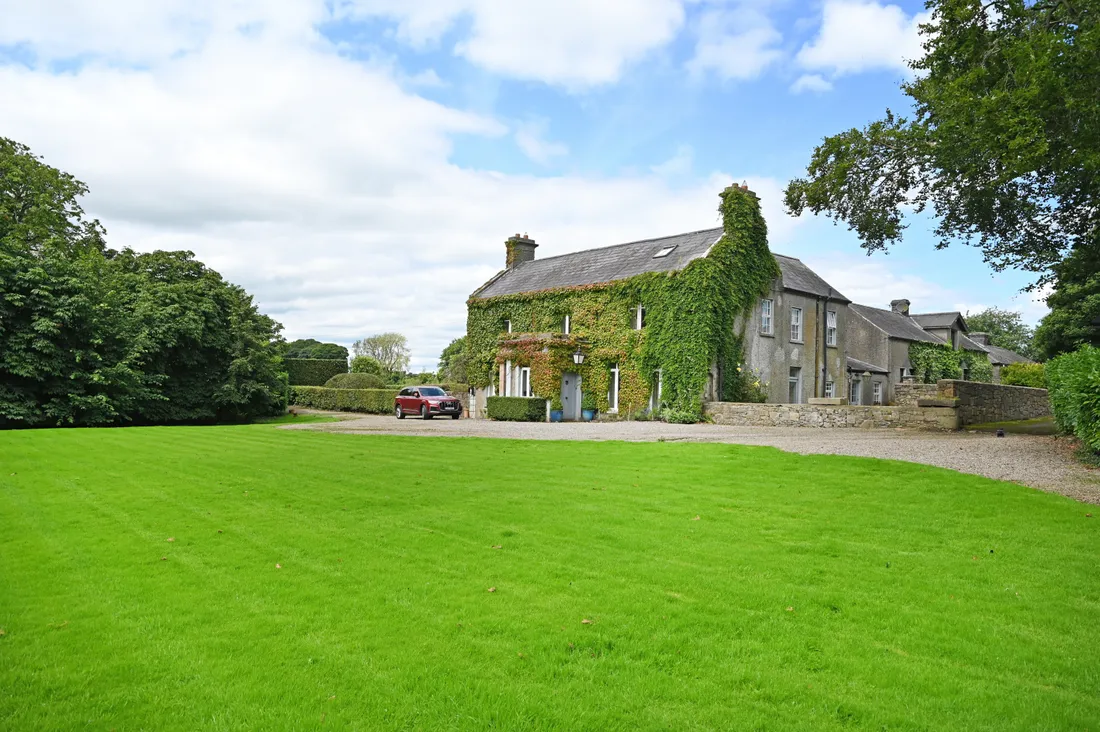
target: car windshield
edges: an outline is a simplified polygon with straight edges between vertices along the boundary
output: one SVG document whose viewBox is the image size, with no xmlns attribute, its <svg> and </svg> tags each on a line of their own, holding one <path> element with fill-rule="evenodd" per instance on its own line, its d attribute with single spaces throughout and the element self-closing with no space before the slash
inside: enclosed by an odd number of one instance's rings
<svg viewBox="0 0 1100 732">
<path fill-rule="evenodd" d="M 419 389 L 421 396 L 443 396 L 446 394 L 442 389 L 434 387 L 422 387 Z"/>
</svg>

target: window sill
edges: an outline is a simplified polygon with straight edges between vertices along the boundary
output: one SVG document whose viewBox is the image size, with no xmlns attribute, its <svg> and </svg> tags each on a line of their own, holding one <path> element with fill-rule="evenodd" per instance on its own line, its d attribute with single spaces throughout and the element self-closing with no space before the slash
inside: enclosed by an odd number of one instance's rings
<svg viewBox="0 0 1100 732">
<path fill-rule="evenodd" d="M 802 340 L 793 340 L 793 339 L 789 341 L 790 343 L 800 345 L 804 345 L 806 341 Z"/>
<path fill-rule="evenodd" d="M 838 344 L 826 344 L 826 347 L 829 348 L 834 348 L 834 349 L 839 347 Z"/>
<path fill-rule="evenodd" d="M 609 408 L 606 413 L 609 414 L 616 414 L 618 413 L 618 409 L 616 408 Z"/>
<path fill-rule="evenodd" d="M 774 338 L 775 334 L 772 332 L 765 332 L 761 331 L 757 334 L 762 337 Z"/>
</svg>

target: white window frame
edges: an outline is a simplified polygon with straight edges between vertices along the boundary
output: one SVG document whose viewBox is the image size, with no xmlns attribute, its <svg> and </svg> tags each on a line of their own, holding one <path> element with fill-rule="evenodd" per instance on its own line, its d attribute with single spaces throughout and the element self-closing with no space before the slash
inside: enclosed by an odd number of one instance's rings
<svg viewBox="0 0 1100 732">
<path fill-rule="evenodd" d="M 790 341 L 796 343 L 803 343 L 803 309 L 798 307 L 790 307 Z"/>
<path fill-rule="evenodd" d="M 662 248 L 658 253 L 654 255 L 654 258 L 662 258 L 667 256 L 673 252 L 676 249 L 678 245 L 674 245 Z"/>
<path fill-rule="evenodd" d="M 825 385 L 825 398 L 835 398 L 836 393 L 835 382 L 831 380 L 826 380 Z"/>
<path fill-rule="evenodd" d="M 837 345 L 838 328 L 837 323 L 837 311 L 826 311 L 827 320 L 826 341 L 826 345 L 834 347 Z"/>
<path fill-rule="evenodd" d="M 862 399 L 862 377 L 853 375 L 850 380 L 849 387 L 849 404 L 851 405 L 860 406 Z M 854 394 L 855 399 L 852 398 Z"/>
<path fill-rule="evenodd" d="M 565 314 L 563 321 L 563 334 L 570 334 L 571 328 L 571 317 L 569 314 Z"/>
<path fill-rule="evenodd" d="M 883 385 L 882 381 L 875 380 L 877 381 L 873 381 L 873 397 L 872 399 L 873 405 L 883 405 Z"/>
<path fill-rule="evenodd" d="M 619 365 L 616 363 L 611 366 L 608 398 L 609 406 L 608 413 L 617 413 L 619 404 L 620 372 Z"/>
<path fill-rule="evenodd" d="M 634 330 L 644 330 L 645 308 L 642 304 L 638 304 L 635 309 Z"/>
<path fill-rule="evenodd" d="M 654 412 L 660 408 L 662 393 L 662 386 L 663 378 L 661 369 L 657 369 L 654 373 L 656 377 L 656 388 L 655 392 L 651 391 L 650 404 L 650 409 Z"/>
<path fill-rule="evenodd" d="M 528 367 L 521 367 L 519 370 L 519 377 L 518 386 L 519 396 L 524 397 L 532 397 L 533 395 L 531 384 L 531 369 Z"/>
<path fill-rule="evenodd" d="M 506 361 L 505 366 L 505 371 L 504 396 L 507 397 L 513 396 L 513 387 L 512 365 L 511 361 Z"/>
<path fill-rule="evenodd" d="M 761 307 L 760 311 L 761 317 L 761 323 L 760 332 L 765 335 L 774 335 L 774 300 L 767 298 L 761 300 Z"/>
<path fill-rule="evenodd" d="M 793 376 L 790 375 L 790 370 L 789 368 L 788 385 L 788 397 L 789 399 L 791 385 L 795 385 L 795 401 L 789 402 L 792 404 L 802 404 L 802 371 L 801 367 L 792 367 L 797 369 L 797 375 Z"/>
<path fill-rule="evenodd" d="M 512 322 L 509 318 L 504 321 L 505 323 L 505 328 L 507 333 L 512 333 Z"/>
</svg>

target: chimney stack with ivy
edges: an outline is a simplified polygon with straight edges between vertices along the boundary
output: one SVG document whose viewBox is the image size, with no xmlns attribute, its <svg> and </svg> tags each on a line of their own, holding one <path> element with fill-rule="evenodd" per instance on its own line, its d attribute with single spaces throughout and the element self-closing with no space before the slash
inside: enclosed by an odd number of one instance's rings
<svg viewBox="0 0 1100 732">
<path fill-rule="evenodd" d="M 527 234 L 521 235 L 517 233 L 506 241 L 506 268 L 511 269 L 524 262 L 535 260 L 535 250 L 538 245 L 533 239 L 528 238 Z"/>
</svg>

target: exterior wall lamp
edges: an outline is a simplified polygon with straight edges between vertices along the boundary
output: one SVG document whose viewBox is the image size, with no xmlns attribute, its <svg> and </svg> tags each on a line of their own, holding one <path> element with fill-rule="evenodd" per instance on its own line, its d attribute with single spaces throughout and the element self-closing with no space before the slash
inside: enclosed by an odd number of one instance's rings
<svg viewBox="0 0 1100 732">
<path fill-rule="evenodd" d="M 585 355 L 584 354 L 579 347 L 573 354 L 573 360 L 576 365 L 582 365 L 585 359 Z"/>
</svg>

